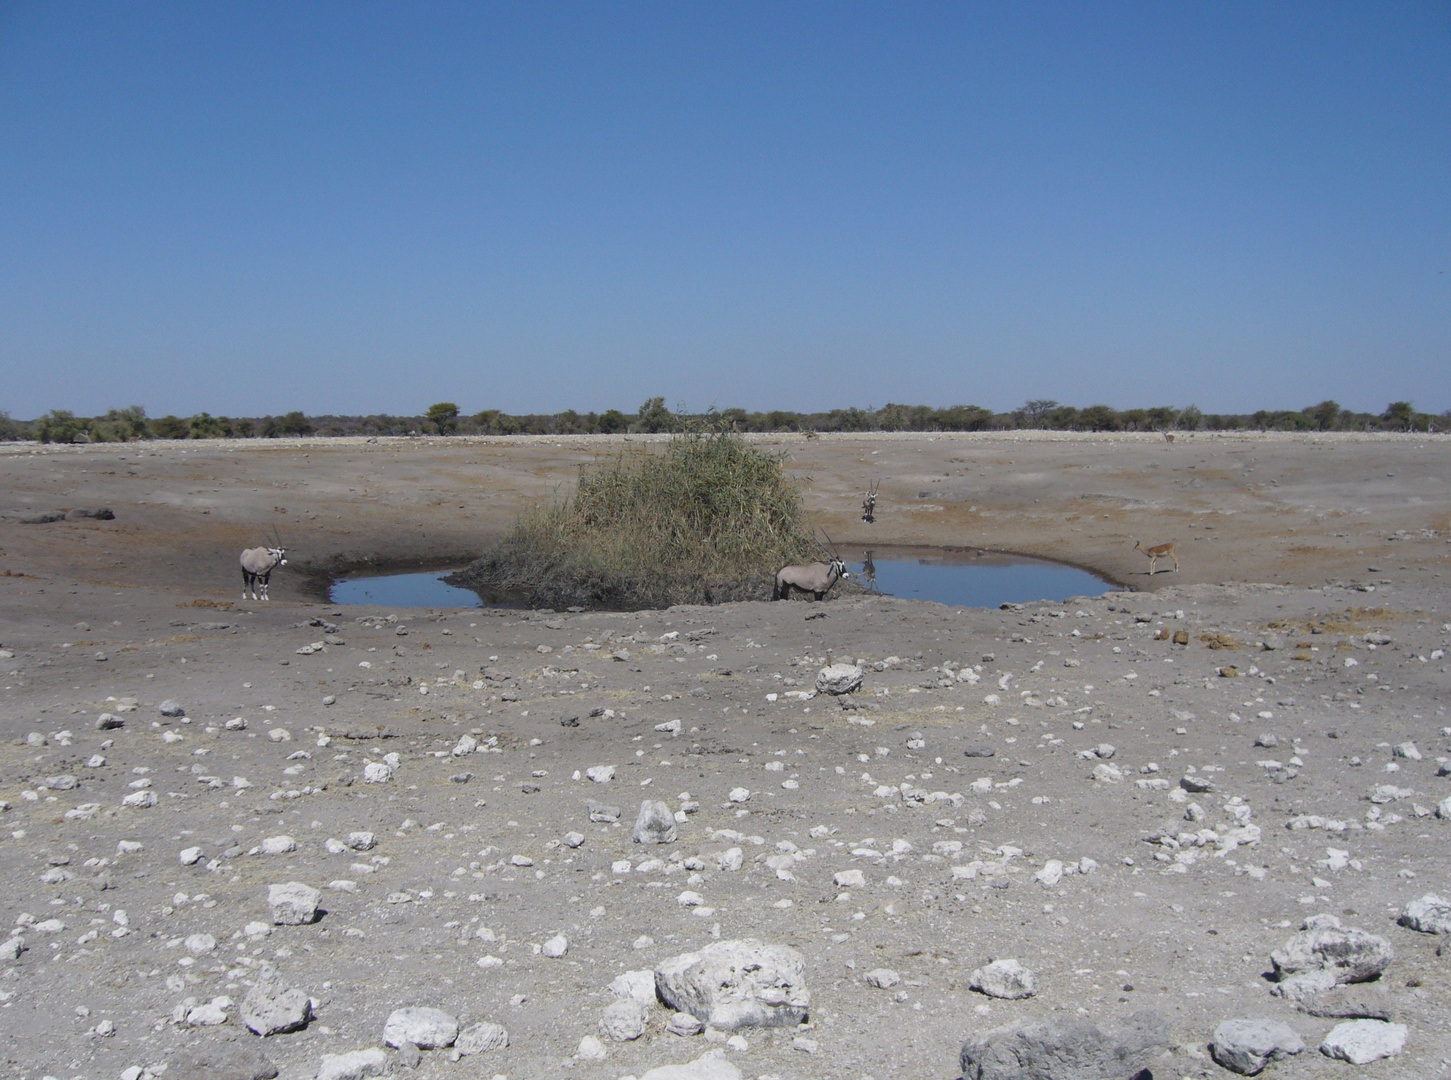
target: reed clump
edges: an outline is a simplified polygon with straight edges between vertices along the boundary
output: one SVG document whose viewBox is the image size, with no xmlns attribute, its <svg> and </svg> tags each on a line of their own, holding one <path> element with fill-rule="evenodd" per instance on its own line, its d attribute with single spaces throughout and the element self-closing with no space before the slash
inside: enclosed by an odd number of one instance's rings
<svg viewBox="0 0 1451 1080">
<path fill-rule="evenodd" d="M 644 448 L 627 450 L 606 461 L 582 467 L 574 495 L 523 514 L 505 539 L 450 581 L 482 592 L 526 597 L 532 606 L 601 608 L 627 610 L 769 598 L 773 574 L 784 564 L 815 557 L 816 545 L 804 518 L 799 487 L 783 470 L 783 456 L 748 446 L 738 435 L 719 433 L 681 433 L 656 453 Z"/>
</svg>

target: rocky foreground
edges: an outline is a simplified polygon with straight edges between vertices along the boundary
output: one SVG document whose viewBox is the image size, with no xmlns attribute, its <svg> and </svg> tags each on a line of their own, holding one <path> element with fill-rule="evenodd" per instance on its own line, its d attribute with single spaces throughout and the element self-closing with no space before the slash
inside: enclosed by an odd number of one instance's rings
<svg viewBox="0 0 1451 1080">
<path fill-rule="evenodd" d="M 622 614 L 355 610 L 293 602 L 142 605 L 94 588 L 54 589 L 42 621 L 0 634 L 6 742 L 0 749 L 0 869 L 5 885 L 0 1015 L 7 1075 L 26 1078 L 494 1076 L 722 1080 L 780 1077 L 1157 1078 L 1231 1075 L 1441 1077 L 1451 1056 L 1445 935 L 1451 928 L 1451 733 L 1445 597 L 1374 577 L 1322 587 L 1199 585 L 987 612 L 869 597 Z"/>
</svg>

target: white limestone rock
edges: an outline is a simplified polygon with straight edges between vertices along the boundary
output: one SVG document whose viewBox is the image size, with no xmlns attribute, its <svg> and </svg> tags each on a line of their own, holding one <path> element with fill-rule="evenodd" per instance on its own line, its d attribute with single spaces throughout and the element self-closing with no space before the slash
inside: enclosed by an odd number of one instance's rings
<svg viewBox="0 0 1451 1080">
<path fill-rule="evenodd" d="M 712 943 L 699 951 L 682 954 L 664 962 L 655 971 L 657 995 L 670 1007 L 693 1015 L 708 1025 L 724 1032 L 747 1026 L 794 1026 L 808 1018 L 810 997 L 804 981 L 805 958 L 794 948 L 747 939 L 734 939 Z"/>
</svg>

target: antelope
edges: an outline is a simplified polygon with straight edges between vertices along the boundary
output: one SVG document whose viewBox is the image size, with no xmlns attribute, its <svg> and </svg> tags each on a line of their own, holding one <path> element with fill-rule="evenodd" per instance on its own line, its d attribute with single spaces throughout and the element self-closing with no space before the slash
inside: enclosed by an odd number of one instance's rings
<svg viewBox="0 0 1451 1080">
<path fill-rule="evenodd" d="M 878 483 L 874 481 L 870 485 L 869 490 L 863 495 L 863 512 L 861 520 L 865 523 L 874 523 L 874 511 L 877 499 Z"/>
<path fill-rule="evenodd" d="M 278 541 L 278 546 L 266 546 L 246 549 L 241 553 L 240 560 L 244 584 L 242 599 L 247 600 L 249 588 L 252 600 L 269 600 L 268 589 L 271 573 L 277 566 L 286 565 L 285 550 Z"/>
<path fill-rule="evenodd" d="M 793 588 L 812 593 L 816 601 L 821 601 L 837 580 L 849 577 L 845 564 L 839 556 L 834 555 L 829 562 L 815 562 L 804 565 L 792 565 L 784 567 L 775 575 L 772 600 L 789 599 Z"/>
<path fill-rule="evenodd" d="M 1171 559 L 1174 565 L 1174 572 L 1178 572 L 1180 568 L 1176 553 L 1176 545 L 1172 542 L 1161 544 L 1151 547 L 1144 547 L 1140 541 L 1136 541 L 1134 549 L 1139 550 L 1150 559 L 1149 575 L 1152 576 L 1155 572 L 1157 558 L 1164 557 Z"/>
<path fill-rule="evenodd" d="M 1162 433 L 1166 442 L 1170 445 L 1174 444 L 1175 436 L 1170 432 L 1166 430 L 1162 432 Z"/>
</svg>

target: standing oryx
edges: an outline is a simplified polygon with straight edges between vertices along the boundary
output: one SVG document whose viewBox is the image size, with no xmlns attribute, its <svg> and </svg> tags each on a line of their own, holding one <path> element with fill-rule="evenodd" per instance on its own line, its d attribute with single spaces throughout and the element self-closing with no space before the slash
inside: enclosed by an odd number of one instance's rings
<svg viewBox="0 0 1451 1080">
<path fill-rule="evenodd" d="M 840 579 L 850 577 L 840 556 L 833 556 L 830 562 L 815 562 L 804 565 L 793 565 L 784 567 L 775 575 L 772 600 L 789 599 L 792 588 L 812 593 L 817 601 L 823 600 L 827 591 Z"/>
<path fill-rule="evenodd" d="M 863 502 L 863 513 L 861 519 L 863 523 L 874 523 L 874 513 L 877 497 L 879 481 L 873 481 L 870 485 L 868 491 L 864 493 Z"/>
<path fill-rule="evenodd" d="M 286 565 L 285 550 L 281 545 L 279 537 L 273 534 L 278 546 L 268 546 L 245 549 L 241 554 L 240 561 L 244 584 L 242 599 L 247 599 L 249 588 L 253 600 L 268 600 L 268 587 L 271 573 L 277 566 Z"/>
<path fill-rule="evenodd" d="M 832 543 L 830 562 L 819 561 L 803 565 L 789 565 L 783 568 L 774 576 L 772 600 L 789 599 L 792 588 L 812 593 L 816 601 L 821 601 L 838 580 L 849 577 L 845 564 Z M 826 541 L 831 544 L 829 536 Z"/>
</svg>

